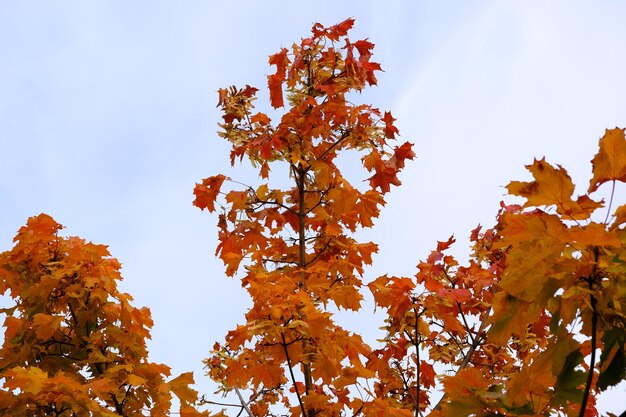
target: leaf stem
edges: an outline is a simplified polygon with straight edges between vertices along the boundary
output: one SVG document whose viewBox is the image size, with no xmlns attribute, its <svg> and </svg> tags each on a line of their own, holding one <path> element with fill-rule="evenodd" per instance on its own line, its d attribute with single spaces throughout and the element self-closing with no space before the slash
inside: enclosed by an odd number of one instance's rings
<svg viewBox="0 0 626 417">
<path fill-rule="evenodd" d="M 613 203 L 614 195 L 616 184 L 616 180 L 613 180 L 612 182 L 612 186 L 610 198 L 609 203 L 607 209 L 607 213 L 604 222 L 606 224 L 610 216 L 612 203 Z"/>
</svg>

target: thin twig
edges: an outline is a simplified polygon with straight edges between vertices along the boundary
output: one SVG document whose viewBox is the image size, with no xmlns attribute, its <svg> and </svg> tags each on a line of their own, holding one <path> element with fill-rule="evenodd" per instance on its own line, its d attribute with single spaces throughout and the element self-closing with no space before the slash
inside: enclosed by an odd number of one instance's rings
<svg viewBox="0 0 626 417">
<path fill-rule="evenodd" d="M 286 340 L 284 334 L 280 334 L 283 342 L 282 346 L 285 354 L 289 370 L 290 375 L 295 392 L 302 412 L 302 417 L 306 417 L 307 415 L 304 405 L 302 401 L 293 370 L 293 368 L 290 357 L 288 351 Z"/>
<path fill-rule="evenodd" d="M 589 396 L 593 380 L 596 356 L 597 340 L 597 324 L 598 320 L 597 303 L 595 296 L 591 293 L 590 300 L 592 312 L 591 347 L 591 355 L 588 375 L 579 414 L 579 417 L 584 417 Z M 599 251 L 598 247 L 594 247 L 594 254 L 595 262 L 593 274 L 589 279 L 588 284 L 590 290 L 593 290 L 593 285 L 596 279 L 596 271 L 599 254 Z"/>
<path fill-rule="evenodd" d="M 457 373 L 466 367 L 470 362 L 473 355 L 478 347 L 484 339 L 482 335 L 483 331 L 486 329 L 489 316 L 491 309 L 491 307 L 486 313 L 478 331 L 477 330 L 477 335 L 467 352 L 464 359 L 459 366 Z M 440 409 L 441 405 L 446 397 L 445 392 L 433 409 L 434 410 Z"/>
<path fill-rule="evenodd" d="M 613 180 L 612 182 L 612 186 L 610 198 L 609 203 L 607 209 L 607 213 L 604 222 L 606 224 L 610 216 L 612 203 L 613 203 L 615 188 L 616 184 L 616 180 Z"/>
<path fill-rule="evenodd" d="M 254 417 L 249 407 L 247 402 L 244 399 L 239 389 L 235 387 L 235 391 L 240 401 L 242 406 L 245 410 L 249 417 Z"/>
</svg>

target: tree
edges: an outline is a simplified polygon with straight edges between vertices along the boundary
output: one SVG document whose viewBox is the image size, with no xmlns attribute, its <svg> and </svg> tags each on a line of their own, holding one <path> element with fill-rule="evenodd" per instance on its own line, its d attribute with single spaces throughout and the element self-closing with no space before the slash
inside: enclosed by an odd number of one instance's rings
<svg viewBox="0 0 626 417">
<path fill-rule="evenodd" d="M 447 252 L 455 238 L 439 243 L 427 260 L 419 263 L 416 277 L 380 277 L 368 284 L 377 305 L 388 312 L 384 345 L 374 349 L 333 321 L 333 309 L 360 310 L 363 290 L 362 275 L 378 247 L 372 242 L 359 243 L 351 235 L 361 227 L 372 227 L 391 185 L 400 185 L 397 175 L 414 154 L 409 143 L 391 147 L 397 133 L 391 114 L 352 101 L 364 87 L 375 84 L 379 65 L 371 61 L 373 44 L 366 40 L 351 42 L 346 36 L 354 21 L 350 19 L 331 27 L 313 26 L 312 36 L 269 57 L 277 72 L 268 76 L 270 103 L 276 110 L 288 104 L 278 123 L 252 107 L 258 90 L 252 87 L 220 89 L 218 106 L 223 112 L 220 136 L 232 142 L 231 163 L 246 158 L 257 168 L 264 184 L 221 192 L 224 183 L 243 185 L 220 174 L 205 179 L 195 187 L 195 206 L 213 211 L 221 193 L 217 255 L 224 261 L 227 275 L 233 276 L 243 267 L 242 285 L 253 299 L 244 324 L 229 332 L 224 343 L 217 343 L 205 365 L 224 393 L 235 390 L 248 415 L 274 415 L 278 403 L 292 415 L 451 415 L 596 415 L 593 395 L 624 379 L 625 299 L 624 205 L 611 214 L 613 193 L 602 221 L 594 218 L 605 203 L 589 196 L 604 182 L 626 181 L 626 148 L 623 129 L 608 130 L 593 161 L 593 177 L 588 193 L 573 200 L 574 185 L 564 168 L 539 160 L 528 166 L 534 181 L 509 183 L 509 193 L 527 199 L 523 206 L 502 204 L 494 227 L 481 233 L 481 226 L 472 231 L 473 258 L 463 267 Z M 370 173 L 369 186 L 359 190 L 344 178 L 336 162 L 342 152 L 359 151 L 363 167 Z M 288 173 L 289 188 L 271 188 L 269 181 L 273 165 Z M 443 383 L 444 396 L 435 404 L 438 382 Z M 249 399 L 242 398 L 242 389 L 249 391 Z"/>
<path fill-rule="evenodd" d="M 416 279 L 381 277 L 370 284 L 377 304 L 388 311 L 386 344 L 379 352 L 379 357 L 396 365 L 399 391 L 408 398 L 407 405 L 426 412 L 433 392 L 433 368 L 453 367 L 454 373 L 441 375 L 445 395 L 430 415 L 479 416 L 506 415 L 596 415 L 594 395 L 625 379 L 626 304 L 625 229 L 624 204 L 611 213 L 616 181 L 626 181 L 626 142 L 623 129 L 611 129 L 600 140 L 598 153 L 593 160 L 593 176 L 586 194 L 573 198 L 574 184 L 564 168 L 550 165 L 543 159 L 526 166 L 535 179 L 529 182 L 512 181 L 507 187 L 510 194 L 526 199 L 523 205 L 502 205 L 494 228 L 480 234 L 480 227 L 472 232 L 473 256 L 468 266 L 460 266 L 446 251 L 454 241 L 440 242 L 427 260 L 419 264 Z M 592 198 L 591 194 L 607 181 L 613 185 L 608 207 Z M 407 346 L 414 349 L 414 354 L 407 357 Z"/>
<path fill-rule="evenodd" d="M 222 137 L 232 142 L 231 163 L 246 156 L 266 182 L 259 186 L 226 192 L 226 205 L 219 217 L 219 245 L 216 252 L 225 263 L 227 275 L 233 276 L 244 262 L 246 272 L 241 283 L 251 296 L 253 305 L 246 315 L 246 323 L 229 332 L 224 344 L 216 344 L 213 355 L 206 361 L 212 378 L 221 383 L 223 390 L 250 388 L 249 410 L 252 415 L 266 415 L 271 405 L 281 403 L 293 413 L 311 416 L 337 414 L 344 410 L 385 413 L 396 401 L 372 396 L 373 401 L 364 401 L 353 395 L 355 389 L 370 391 L 361 381 L 376 375 L 364 365 L 372 350 L 358 335 L 348 332 L 333 321 L 330 304 L 340 309 L 359 310 L 361 303 L 362 272 L 378 248 L 374 243 L 359 243 L 349 234 L 361 227 L 370 227 L 384 204 L 383 195 L 400 182 L 397 176 L 407 160 L 414 157 L 410 143 L 392 147 L 390 143 L 398 133 L 392 116 L 368 105 L 351 103 L 354 93 L 376 83 L 375 73 L 381 66 L 370 60 L 373 44 L 365 40 L 350 42 L 346 35 L 354 21 L 349 19 L 327 29 L 316 23 L 310 37 L 293 46 L 291 52 L 284 48 L 269 59 L 277 72 L 267 77 L 271 103 L 275 110 L 284 106 L 284 88 L 289 105 L 275 126 L 265 113 L 254 112 L 253 103 L 257 89 L 252 87 L 223 89 L 219 91 L 219 106 L 223 112 Z M 369 186 L 362 190 L 351 185 L 343 176 L 336 162 L 339 155 L 350 151 L 360 151 L 364 168 L 370 172 Z M 214 211 L 216 198 L 226 177 L 217 175 L 203 180 L 195 189 L 195 206 Z M 270 163 L 287 169 L 291 187 L 284 189 L 270 188 Z"/>
<path fill-rule="evenodd" d="M 167 416 L 170 412 L 172 392 L 180 399 L 182 415 L 199 416 L 191 406 L 197 399 L 196 393 L 187 386 L 194 382 L 191 373 L 183 374 L 168 382 L 164 380 L 171 373 L 166 365 L 148 362 L 146 344 L 152 322 L 148 308 L 137 309 L 131 305 L 132 297 L 117 290 L 117 281 L 121 280 L 119 261 L 110 256 L 106 246 L 93 244 L 76 237 L 63 238 L 57 233 L 63 228 L 49 216 L 42 214 L 28 220 L 27 225 L 21 228 L 14 240 L 16 244 L 12 250 L 0 254 L 0 294 L 8 291 L 14 302 L 12 307 L 0 310 L 5 316 L 4 342 L 0 350 L 0 376 L 3 380 L 3 387 L 0 391 L 0 414 L 13 416 L 98 417 Z"/>
</svg>

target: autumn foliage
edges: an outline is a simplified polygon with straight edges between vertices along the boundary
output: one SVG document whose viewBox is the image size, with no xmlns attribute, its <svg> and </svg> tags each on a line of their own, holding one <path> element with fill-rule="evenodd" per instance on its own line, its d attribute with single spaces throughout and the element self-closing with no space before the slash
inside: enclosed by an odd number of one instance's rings
<svg viewBox="0 0 626 417">
<path fill-rule="evenodd" d="M 225 392 L 246 390 L 248 397 L 241 404 L 250 415 L 270 415 L 276 403 L 293 415 L 472 415 L 577 415 L 582 404 L 593 415 L 595 394 L 624 379 L 624 231 L 624 205 L 611 216 L 611 205 L 590 196 L 602 183 L 626 180 L 624 130 L 608 130 L 593 161 L 593 177 L 587 194 L 573 198 L 574 186 L 565 169 L 540 160 L 528 166 L 534 181 L 509 183 L 509 193 L 527 200 L 524 205 L 501 205 L 495 227 L 482 231 L 480 227 L 471 232 L 472 257 L 467 265 L 460 265 L 448 252 L 455 238 L 440 243 L 425 261 L 419 263 L 416 277 L 379 277 L 364 287 L 361 276 L 378 248 L 373 242 L 357 242 L 353 236 L 358 229 L 372 226 L 392 185 L 401 185 L 397 175 L 413 156 L 410 143 L 394 144 L 398 133 L 391 113 L 354 103 L 355 93 L 376 82 L 377 64 L 371 61 L 373 44 L 366 40 L 351 42 L 346 36 L 354 21 L 350 19 L 327 29 L 315 24 L 310 37 L 269 57 L 277 72 L 268 76 L 270 103 L 276 109 L 288 104 L 277 123 L 253 108 L 256 87 L 220 89 L 218 105 L 223 112 L 220 136 L 232 143 L 231 163 L 246 158 L 258 169 L 262 184 L 241 189 L 222 174 L 205 179 L 195 188 L 196 206 L 213 211 L 220 193 L 219 240 L 217 251 L 230 277 L 241 270 L 242 284 L 253 301 L 243 324 L 232 330 L 206 361 L 210 375 Z M 368 346 L 360 336 L 338 326 L 333 319 L 335 309 L 360 310 L 366 286 L 373 294 L 376 306 L 388 312 L 382 346 Z M 357 151 L 369 179 L 369 187 L 356 187 L 346 181 L 336 162 L 344 152 Z M 291 187 L 276 189 L 270 183 L 271 166 L 286 166 Z M 224 191 L 224 183 L 235 186 Z"/>
<path fill-rule="evenodd" d="M 166 365 L 148 362 L 146 344 L 152 322 L 148 308 L 136 308 L 131 305 L 132 296 L 118 291 L 117 282 L 121 279 L 119 262 L 110 256 L 106 246 L 89 243 L 77 237 L 64 238 L 58 235 L 62 227 L 48 215 L 42 214 L 28 220 L 15 237 L 16 244 L 12 250 L 0 254 L 0 293 L 8 292 L 14 302 L 12 307 L 0 310 L 4 316 L 4 342 L 0 350 L 0 376 L 3 380 L 3 387 L 0 391 L 0 414 L 6 416 L 104 417 L 119 416 L 168 416 L 173 392 L 180 398 L 181 411 L 195 415 L 189 405 L 197 402 L 196 393 L 187 386 L 194 381 L 190 372 L 168 382 L 164 379 L 171 374 Z"/>
<path fill-rule="evenodd" d="M 540 159 L 527 166 L 532 179 L 508 184 L 509 202 L 500 204 L 493 228 L 478 227 L 470 233 L 470 261 L 460 263 L 451 253 L 455 237 L 438 243 L 427 259 L 419 262 L 415 276 L 399 277 L 383 275 L 364 284 L 364 274 L 378 248 L 374 242 L 359 242 L 354 235 L 362 228 L 372 228 L 392 187 L 401 185 L 399 177 L 406 162 L 415 158 L 410 142 L 400 143 L 392 114 L 358 102 L 360 91 L 375 84 L 380 65 L 372 60 L 373 44 L 366 39 L 352 42 L 347 36 L 354 22 L 350 19 L 328 28 L 315 23 L 310 36 L 268 58 L 274 72 L 267 77 L 271 113 L 254 109 L 258 89 L 250 86 L 219 89 L 218 106 L 222 114 L 219 135 L 231 143 L 230 164 L 247 159 L 258 172 L 259 184 L 247 186 L 220 173 L 202 180 L 194 189 L 196 207 L 218 213 L 218 255 L 228 276 L 238 276 L 252 303 L 242 322 L 215 344 L 205 363 L 208 376 L 219 385 L 218 394 L 237 396 L 234 415 L 349 416 L 596 416 L 595 396 L 626 379 L 626 206 L 615 193 L 617 182 L 626 182 L 626 140 L 623 128 L 607 130 L 592 161 L 591 181 L 584 195 L 575 195 L 575 186 L 565 168 Z M 180 399 L 182 416 L 227 415 L 228 409 L 212 413 L 197 411 L 204 405 L 218 403 L 205 396 L 199 402 L 189 372 L 166 383 L 169 367 L 148 362 L 145 342 L 151 323 L 148 310 L 131 307 L 131 297 L 116 290 L 120 267 L 103 246 L 57 235 L 61 227 L 45 214 L 30 219 L 17 235 L 15 248 L 0 255 L 0 292 L 8 291 L 16 305 L 1 311 L 6 317 L 4 344 L 0 353 L 0 413 L 19 416 L 112 416 L 167 415 L 173 393 Z M 363 307 L 366 292 L 372 295 L 376 309 L 385 311 L 384 337 L 374 345 L 336 323 L 336 312 L 347 309 L 370 321 L 372 306 Z M 360 158 L 364 183 L 350 184 L 340 169 L 347 156 Z M 608 201 L 597 196 L 602 190 Z"/>
<path fill-rule="evenodd" d="M 236 388 L 250 390 L 247 406 L 252 415 L 267 415 L 271 406 L 280 404 L 295 415 L 334 415 L 345 411 L 386 413 L 396 400 L 375 396 L 365 401 L 353 393 L 356 388 L 368 390 L 361 381 L 376 377 L 376 372 L 365 365 L 373 350 L 359 337 L 334 323 L 331 307 L 358 311 L 361 306 L 362 273 L 378 247 L 372 242 L 357 242 L 350 234 L 362 227 L 371 227 L 384 203 L 383 195 L 400 182 L 397 176 L 407 160 L 414 157 L 410 143 L 395 145 L 396 130 L 391 114 L 364 104 L 353 104 L 354 93 L 376 83 L 375 73 L 381 66 L 370 60 L 373 44 L 365 40 L 351 43 L 346 36 L 354 21 L 348 20 L 330 28 L 314 25 L 311 36 L 271 56 L 269 62 L 276 67 L 276 72 L 268 76 L 270 102 L 275 109 L 290 103 L 275 125 L 265 113 L 254 111 L 253 102 L 258 89 L 249 86 L 219 90 L 219 105 L 223 113 L 220 135 L 232 143 L 231 162 L 245 158 L 255 165 L 263 182 L 260 186 L 224 191 L 223 210 L 219 217 L 219 243 L 217 254 L 225 262 L 227 275 L 232 276 L 243 268 L 242 284 L 254 303 L 246 315 L 246 322 L 230 332 L 223 344 L 216 344 L 213 354 L 206 362 L 210 375 L 227 392 Z M 369 172 L 369 185 L 360 190 L 345 179 L 336 163 L 338 156 L 348 151 L 360 152 L 365 170 Z M 203 180 L 195 189 L 197 207 L 213 210 L 216 198 L 228 178 L 219 175 Z M 283 190 L 271 186 L 271 164 L 286 167 L 291 185 Z"/>
<path fill-rule="evenodd" d="M 593 176 L 587 193 L 574 198 L 574 184 L 564 168 L 539 160 L 527 166 L 534 179 L 529 182 L 512 181 L 507 187 L 509 193 L 525 200 L 523 205 L 502 205 L 494 227 L 483 232 L 478 228 L 471 233 L 472 255 L 468 265 L 461 265 L 446 252 L 454 241 L 441 242 L 425 261 L 419 263 L 416 279 L 381 277 L 369 284 L 378 305 L 387 309 L 387 338 L 379 356 L 395 365 L 396 392 L 400 392 L 407 404 L 436 416 L 547 415 L 596 415 L 594 395 L 626 378 L 625 333 L 626 276 L 624 243 L 626 239 L 624 204 L 611 213 L 613 194 L 607 208 L 603 200 L 595 200 L 590 194 L 603 184 L 626 180 L 626 142 L 623 129 L 607 130 L 593 161 Z M 435 406 L 431 400 L 434 389 L 434 369 L 449 369 L 454 372 L 439 375 L 445 395 Z"/>
</svg>

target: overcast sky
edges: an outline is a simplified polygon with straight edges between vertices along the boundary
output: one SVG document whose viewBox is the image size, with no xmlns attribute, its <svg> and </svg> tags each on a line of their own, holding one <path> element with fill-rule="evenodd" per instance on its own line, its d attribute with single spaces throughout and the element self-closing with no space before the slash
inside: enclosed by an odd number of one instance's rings
<svg viewBox="0 0 626 417">
<path fill-rule="evenodd" d="M 328 26 L 353 16 L 357 21 L 351 39 L 369 38 L 376 46 L 373 59 L 383 65 L 378 86 L 363 93 L 361 99 L 394 114 L 403 139 L 413 141 L 418 158 L 402 173 L 403 186 L 393 190 L 377 226 L 359 235 L 380 244 L 381 249 L 366 279 L 382 274 L 413 275 L 417 263 L 440 241 L 455 233 L 461 255 L 467 252 L 467 234 L 478 224 L 491 225 L 509 180 L 529 178 L 524 169 L 536 156 L 564 166 L 584 191 L 590 178 L 590 161 L 606 128 L 626 127 L 626 2 L 540 1 L 374 1 L 258 2 L 78 1 L 2 1 L 0 12 L 0 250 L 10 250 L 12 238 L 28 217 L 45 211 L 67 227 L 66 233 L 107 245 L 123 265 L 123 290 L 134 295 L 137 306 L 150 306 L 155 321 L 150 358 L 171 365 L 176 373 L 194 369 L 202 390 L 210 391 L 200 363 L 212 346 L 242 319 L 248 302 L 237 281 L 225 278 L 222 264 L 214 257 L 217 218 L 192 207 L 194 183 L 220 172 L 252 184 L 257 180 L 246 167 L 229 170 L 227 144 L 217 137 L 216 89 L 234 84 L 264 87 L 268 73 L 267 56 L 308 35 L 314 21 Z M 343 317 L 348 327 L 375 339 L 369 309 L 359 317 Z M 623 384 L 601 400 L 601 409 L 621 413 L 618 396 L 626 391 Z M 260 111 L 269 108 L 264 90 L 259 101 Z"/>
</svg>

